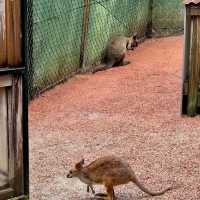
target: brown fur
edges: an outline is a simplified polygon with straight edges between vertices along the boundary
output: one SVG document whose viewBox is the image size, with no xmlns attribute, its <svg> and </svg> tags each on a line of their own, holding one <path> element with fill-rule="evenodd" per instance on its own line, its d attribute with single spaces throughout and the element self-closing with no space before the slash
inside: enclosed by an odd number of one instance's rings
<svg viewBox="0 0 200 200">
<path fill-rule="evenodd" d="M 95 72 L 105 70 L 111 68 L 111 67 L 122 66 L 126 65 L 130 63 L 129 61 L 124 61 L 125 55 L 127 50 L 133 50 L 135 46 L 136 48 L 138 45 L 137 35 L 136 34 L 130 37 L 120 36 L 115 36 L 111 38 L 108 42 L 103 54 L 101 62 L 101 64 L 95 67 L 92 72 L 95 73 Z"/>
<path fill-rule="evenodd" d="M 135 183 L 141 190 L 149 194 L 150 195 L 155 196 L 164 194 L 165 192 L 171 189 L 172 188 L 168 188 L 163 191 L 159 192 L 152 192 L 143 186 L 136 177 L 133 170 L 131 168 L 128 163 L 114 156 L 106 156 L 108 157 L 103 157 L 96 160 L 86 166 L 83 166 L 83 161 L 78 163 L 75 167 L 75 169 L 71 170 L 67 176 L 68 178 L 77 177 L 83 182 L 92 187 L 92 185 L 99 184 L 100 184 L 104 185 L 107 191 L 107 196 L 101 198 L 108 200 L 113 200 L 115 199 L 114 195 L 114 191 L 113 187 L 131 182 Z M 77 165 L 79 166 L 77 169 Z"/>
</svg>

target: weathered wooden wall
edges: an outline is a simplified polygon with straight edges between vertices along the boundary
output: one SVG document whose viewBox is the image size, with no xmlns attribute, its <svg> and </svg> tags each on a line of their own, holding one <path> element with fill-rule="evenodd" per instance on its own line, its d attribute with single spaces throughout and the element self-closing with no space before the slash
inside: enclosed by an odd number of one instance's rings
<svg viewBox="0 0 200 200">
<path fill-rule="evenodd" d="M 18 197 L 24 195 L 24 178 L 23 145 L 23 105 L 22 107 L 23 100 L 23 96 L 22 92 L 23 90 L 22 75 L 17 69 L 18 67 L 22 68 L 22 34 L 21 27 L 22 23 L 21 12 L 21 0 L 0 0 L 0 73 L 0 142 L 0 200 L 8 199 L 12 196 L 13 197 Z M 11 68 L 14 71 L 10 72 Z"/>
<path fill-rule="evenodd" d="M 2 199 L 4 200 L 6 195 L 10 195 L 11 194 L 17 196 L 21 195 L 23 192 L 23 141 L 22 118 L 22 80 L 20 76 L 10 75 L 4 75 L 0 77 L 0 114 L 1 112 L 0 119 L 0 152 L 0 200 Z"/>
</svg>

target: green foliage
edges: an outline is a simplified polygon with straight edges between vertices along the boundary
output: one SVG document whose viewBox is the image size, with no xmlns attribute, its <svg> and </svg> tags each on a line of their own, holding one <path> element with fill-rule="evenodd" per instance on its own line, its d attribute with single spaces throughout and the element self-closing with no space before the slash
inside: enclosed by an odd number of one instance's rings
<svg viewBox="0 0 200 200">
<path fill-rule="evenodd" d="M 167 35 L 179 32 L 182 30 L 183 30 L 183 26 L 184 16 L 183 18 L 184 12 L 184 6 L 182 2 L 182 0 L 169 0 L 165 1 L 161 0 L 153 0 L 153 27 L 157 34 L 162 35 Z"/>
</svg>

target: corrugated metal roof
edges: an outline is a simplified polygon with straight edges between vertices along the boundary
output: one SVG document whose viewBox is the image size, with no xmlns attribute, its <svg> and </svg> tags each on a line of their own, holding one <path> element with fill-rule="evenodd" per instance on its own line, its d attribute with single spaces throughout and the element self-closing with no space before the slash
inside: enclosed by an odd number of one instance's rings
<svg viewBox="0 0 200 200">
<path fill-rule="evenodd" d="M 188 5 L 189 4 L 200 4 L 200 0 L 184 0 L 183 3 Z"/>
</svg>

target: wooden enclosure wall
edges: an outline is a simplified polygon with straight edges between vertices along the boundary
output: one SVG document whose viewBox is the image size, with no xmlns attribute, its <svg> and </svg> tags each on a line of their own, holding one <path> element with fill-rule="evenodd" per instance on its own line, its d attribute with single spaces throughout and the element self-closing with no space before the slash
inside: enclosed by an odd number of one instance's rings
<svg viewBox="0 0 200 200">
<path fill-rule="evenodd" d="M 10 75 L 4 75 L 0 77 L 0 111 L 1 115 L 0 116 L 0 149 L 0 200 L 4 200 L 10 195 L 14 196 L 23 195 L 23 141 L 22 118 L 22 81 L 20 76 Z"/>
<path fill-rule="evenodd" d="M 21 8 L 21 1 L 19 0 L 0 0 L 0 51 L 0 66 L 15 66 L 15 67 L 20 65 L 22 60 L 21 55 Z"/>
<path fill-rule="evenodd" d="M 23 144 L 23 108 L 22 106 L 23 100 L 22 67 L 22 32 L 21 26 L 22 22 L 21 13 L 21 0 L 0 0 L 0 73 L 0 142 L 0 200 L 5 200 L 15 196 L 19 200 L 24 194 L 24 177 Z M 17 67 L 21 68 L 16 69 Z"/>
</svg>

